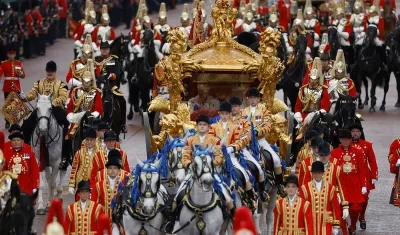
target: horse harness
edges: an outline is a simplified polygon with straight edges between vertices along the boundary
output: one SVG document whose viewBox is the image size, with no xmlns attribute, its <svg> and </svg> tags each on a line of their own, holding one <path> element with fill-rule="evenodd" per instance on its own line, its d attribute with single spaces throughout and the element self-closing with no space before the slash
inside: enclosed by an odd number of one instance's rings
<svg viewBox="0 0 400 235">
<path fill-rule="evenodd" d="M 171 174 L 171 176 L 169 179 L 169 187 L 174 187 L 176 183 L 176 179 L 174 173 L 174 171 L 179 169 L 183 169 L 183 165 L 182 160 L 183 150 L 186 144 L 184 142 L 180 141 L 175 141 L 170 148 L 169 152 L 168 153 L 168 162 Z M 171 165 L 173 164 L 172 159 L 173 161 L 173 149 L 177 148 L 177 161 L 175 165 Z"/>
</svg>

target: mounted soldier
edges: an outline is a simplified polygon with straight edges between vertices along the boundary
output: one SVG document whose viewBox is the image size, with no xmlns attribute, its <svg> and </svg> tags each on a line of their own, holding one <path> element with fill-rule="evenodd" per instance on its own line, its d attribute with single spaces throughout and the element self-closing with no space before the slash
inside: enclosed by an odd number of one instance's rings
<svg viewBox="0 0 400 235">
<path fill-rule="evenodd" d="M 254 16 L 251 8 L 251 4 L 247 4 L 244 16 L 244 22 L 239 27 L 235 28 L 235 35 L 238 35 L 243 32 L 247 32 L 254 33 L 258 35 L 261 31 L 261 26 L 254 22 Z"/>
<path fill-rule="evenodd" d="M 332 7 L 331 0 L 325 0 L 325 2 L 320 4 L 318 7 L 318 14 L 319 18 L 318 19 L 321 25 L 321 32 L 326 32 L 328 28 L 330 22 L 330 18 L 332 15 Z"/>
<path fill-rule="evenodd" d="M 366 26 L 367 16 L 364 11 L 364 7 L 363 0 L 357 0 L 354 4 L 353 11 L 355 12 L 351 15 L 350 22 L 353 26 L 355 50 L 355 54 L 356 58 L 358 57 L 362 46 L 364 43 L 365 34 Z"/>
<path fill-rule="evenodd" d="M 308 47 L 311 49 L 312 53 L 311 53 L 314 58 L 318 55 L 318 51 L 320 44 L 321 28 L 320 23 L 314 16 L 314 11 L 311 2 L 311 0 L 306 0 L 306 3 L 304 11 L 304 18 L 305 16 L 304 26 L 308 36 Z"/>
<path fill-rule="evenodd" d="M 143 0 L 141 0 L 138 5 L 136 16 L 133 20 L 133 21 L 130 32 L 131 43 L 129 44 L 134 45 L 136 34 L 138 32 L 143 29 L 142 28 L 143 12 L 142 8 L 145 7 L 147 8 Z"/>
<path fill-rule="evenodd" d="M 110 27 L 110 18 L 107 9 L 107 5 L 103 5 L 102 7 L 101 24 L 102 25 L 97 25 L 91 33 L 93 42 L 96 44 L 97 48 L 100 46 L 100 43 L 106 41 L 111 45 L 112 43 L 115 39 L 116 38 L 114 29 Z"/>
<path fill-rule="evenodd" d="M 278 48 L 278 55 L 282 61 L 287 61 L 287 56 L 289 44 L 288 38 L 288 34 L 286 30 L 280 23 L 280 19 L 278 16 L 275 5 L 272 5 L 270 9 L 269 17 L 268 22 L 268 26 L 281 32 L 281 42 L 279 47 Z"/>
<path fill-rule="evenodd" d="M 187 3 L 185 3 L 183 7 L 183 10 L 180 17 L 180 21 L 181 25 L 176 27 L 178 29 L 182 32 L 184 33 L 186 39 L 188 39 L 191 29 L 191 20 L 189 12 L 189 7 Z"/>
<path fill-rule="evenodd" d="M 293 21 L 293 25 L 290 31 L 289 36 L 289 43 L 288 52 L 291 56 L 295 51 L 296 53 L 297 40 L 300 35 L 306 37 L 307 32 L 306 31 L 304 25 L 303 13 L 302 13 L 301 9 L 298 9 L 297 16 L 297 18 Z M 307 46 L 307 48 L 305 52 L 307 61 L 312 61 L 312 58 L 310 54 L 311 53 L 311 49 Z M 289 60 L 288 64 L 289 62 L 290 64 L 290 58 Z"/>
<path fill-rule="evenodd" d="M 162 39 L 161 44 L 161 49 L 163 45 L 163 44 L 167 42 L 166 37 L 167 39 L 168 32 L 169 32 L 171 28 L 169 24 L 168 23 L 167 11 L 165 3 L 161 3 L 159 12 L 158 17 L 158 23 L 154 26 L 154 30 L 161 35 Z"/>
<path fill-rule="evenodd" d="M 142 22 L 142 26 L 140 31 L 136 32 L 136 34 L 133 46 L 133 52 L 136 53 L 134 52 L 140 53 L 142 46 L 142 41 L 144 34 L 143 34 L 145 30 L 152 30 L 153 32 L 154 41 L 154 45 L 156 48 L 156 52 L 160 52 L 162 37 L 157 31 L 153 29 L 153 23 L 151 19 L 147 14 L 147 7 L 146 9 L 144 5 L 142 8 L 142 16 L 143 14 Z M 161 56 L 161 53 L 157 53 L 160 54 Z"/>
<path fill-rule="evenodd" d="M 376 27 L 377 31 L 377 36 L 373 39 L 376 47 L 377 52 L 380 53 L 383 62 L 386 64 L 386 47 L 384 44 L 383 31 L 384 33 L 384 21 L 382 17 L 379 15 L 381 14 L 379 9 L 374 3 L 369 9 L 370 14 L 369 14 L 367 22 L 368 27 L 372 27 L 370 26 Z"/>
<path fill-rule="evenodd" d="M 77 27 L 77 31 L 74 35 L 74 40 L 75 40 L 74 44 L 75 46 L 76 54 L 75 58 L 80 57 L 82 51 L 81 51 L 87 37 L 86 35 L 88 34 L 90 35 L 94 29 L 94 25 L 96 24 L 96 14 L 93 7 L 93 3 L 88 1 L 87 6 L 85 12 L 85 20 L 81 22 L 79 27 Z"/>
</svg>

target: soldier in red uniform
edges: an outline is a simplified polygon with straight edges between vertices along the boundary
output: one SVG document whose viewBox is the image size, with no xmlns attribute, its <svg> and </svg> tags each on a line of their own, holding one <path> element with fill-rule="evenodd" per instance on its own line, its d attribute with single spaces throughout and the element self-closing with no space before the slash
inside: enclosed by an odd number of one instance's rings
<svg viewBox="0 0 400 235">
<path fill-rule="evenodd" d="M 322 73 L 321 62 L 317 56 L 314 60 L 313 67 L 311 70 L 309 77 L 309 83 L 301 87 L 299 93 L 295 108 L 295 114 L 294 116 L 298 123 L 302 123 L 308 115 L 317 111 L 326 112 L 330 107 L 330 102 L 327 87 L 323 85 L 324 83 L 324 78 Z"/>
<path fill-rule="evenodd" d="M 308 46 L 311 50 L 312 51 L 311 55 L 314 57 L 318 57 L 318 51 L 320 44 L 321 28 L 320 23 L 314 16 L 314 11 L 311 2 L 311 0 L 306 0 L 306 3 L 304 11 L 304 16 L 305 20 L 304 22 L 304 26 L 307 32 L 307 38 Z"/>
<path fill-rule="evenodd" d="M 390 172 L 391 173 L 395 175 L 394 181 L 392 189 L 389 203 L 395 206 L 400 207 L 400 182 L 399 178 L 400 174 L 400 138 L 398 138 L 392 142 L 390 146 L 388 157 Z"/>
<path fill-rule="evenodd" d="M 56 1 L 58 8 L 59 25 L 58 26 L 58 37 L 61 38 L 67 38 L 67 31 L 66 27 L 68 15 L 68 9 L 67 0 L 52 0 L 53 2 Z"/>
<path fill-rule="evenodd" d="M 36 33 L 35 38 L 36 36 L 36 43 L 35 43 L 33 48 L 34 50 L 34 54 L 37 55 L 44 56 L 46 51 L 46 42 L 47 28 L 43 25 L 44 21 L 44 20 L 40 12 L 40 2 L 36 0 L 35 0 L 33 1 L 32 2 L 32 9 L 31 14 L 33 18 L 34 23 L 33 27 L 35 28 Z"/>
<path fill-rule="evenodd" d="M 311 171 L 313 180 L 309 182 L 301 187 L 299 195 L 310 203 L 312 208 L 313 228 L 314 234 L 329 234 L 336 235 L 339 233 L 340 221 L 340 208 L 336 193 L 336 187 L 330 184 L 324 180 L 324 176 L 325 168 L 323 163 L 319 161 L 316 161 L 312 163 Z"/>
<path fill-rule="evenodd" d="M 28 149 L 23 149 L 24 137 L 21 132 L 15 132 L 8 137 L 12 141 L 12 145 L 11 149 L 6 149 L 4 154 L 6 158 L 6 163 L 3 170 L 7 170 L 17 175 L 18 175 L 18 183 L 22 192 L 29 194 L 33 194 L 38 190 L 39 186 L 39 168 L 34 153 Z"/>
<path fill-rule="evenodd" d="M 384 38 L 383 36 L 385 28 L 384 25 L 384 21 L 382 17 L 380 15 L 380 10 L 374 5 L 372 5 L 369 9 L 369 14 L 367 22 L 368 27 L 373 26 L 377 28 L 377 34 L 374 40 L 375 46 L 377 47 L 377 51 L 380 52 L 382 60 L 386 65 L 386 47 L 384 44 Z"/>
<path fill-rule="evenodd" d="M 101 21 L 101 25 L 97 25 L 91 33 L 93 42 L 95 42 L 98 48 L 100 46 L 100 42 L 104 41 L 108 41 L 109 45 L 110 44 L 114 41 L 116 37 L 114 29 L 110 27 L 110 18 L 107 11 L 107 5 L 103 5 L 102 12 Z"/>
<path fill-rule="evenodd" d="M 91 35 L 87 33 L 86 38 L 84 44 L 80 50 L 81 55 L 79 59 L 73 60 L 70 64 L 68 72 L 66 76 L 66 81 L 69 86 L 70 86 L 71 90 L 71 92 L 74 87 L 81 86 L 82 84 L 82 76 L 83 74 L 86 70 L 86 66 L 88 59 L 93 59 L 93 51 Z"/>
<path fill-rule="evenodd" d="M 366 229 L 365 213 L 368 203 L 370 190 L 375 189 L 375 184 L 378 180 L 378 168 L 374 151 L 372 147 L 372 143 L 364 140 L 360 139 L 363 129 L 360 123 L 353 123 L 347 128 L 351 131 L 352 137 L 352 141 L 351 145 L 362 149 L 364 153 L 364 159 L 367 166 L 366 172 L 367 178 L 367 188 L 368 192 L 364 196 L 365 201 L 362 205 L 362 210 L 359 217 L 360 225 L 361 229 Z"/>
<path fill-rule="evenodd" d="M 390 4 L 393 10 L 394 15 L 397 8 L 396 7 L 396 1 L 394 0 L 379 0 L 379 4 L 378 4 L 381 11 L 384 9 L 386 4 Z"/>
<path fill-rule="evenodd" d="M 7 54 L 8 60 L 2 61 L 0 65 L 0 78 L 4 76 L 4 86 L 3 84 L 4 99 L 6 99 L 9 93 L 13 91 L 17 92 L 18 94 L 21 90 L 21 88 L 19 79 L 21 78 L 25 78 L 25 74 L 22 63 L 21 61 L 15 60 L 16 53 L 16 49 L 12 47 L 8 47 L 7 52 Z M 10 125 L 7 120 L 6 123 L 5 127 L 7 130 L 10 126 Z"/>
<path fill-rule="evenodd" d="M 251 5 L 250 4 L 246 6 L 246 9 L 244 15 L 244 22 L 239 27 L 235 28 L 235 35 L 238 35 L 243 32 L 251 32 L 249 33 L 256 32 L 261 32 L 261 28 L 260 25 L 255 22 L 254 21 L 254 16 L 251 9 Z"/>
<path fill-rule="evenodd" d="M 341 167 L 343 171 L 341 183 L 342 181 L 344 196 L 349 203 L 350 216 L 351 224 L 349 230 L 350 235 L 355 234 L 356 224 L 359 218 L 360 214 L 362 210 L 362 204 L 365 200 L 363 195 L 368 193 L 367 186 L 367 165 L 365 164 L 363 151 L 351 144 L 351 138 L 352 140 L 351 132 L 346 129 L 339 132 L 339 139 L 341 144 L 337 149 L 332 150 L 331 154 L 332 158 L 337 160 L 337 165 Z"/>
<path fill-rule="evenodd" d="M 285 30 L 287 33 L 289 30 L 289 26 L 291 22 L 292 17 L 296 14 L 297 9 L 292 9 L 291 1 L 289 0 L 278 0 L 277 7 L 278 12 L 279 10 L 279 16 L 280 24 Z"/>
<path fill-rule="evenodd" d="M 82 180 L 78 185 L 77 192 L 80 198 L 80 200 L 68 206 L 65 218 L 64 225 L 64 230 L 66 235 L 97 234 L 97 226 L 99 214 L 100 215 L 104 213 L 103 207 L 99 204 L 91 200 L 90 199 L 91 188 L 90 187 L 89 181 Z"/>
<path fill-rule="evenodd" d="M 274 211 L 274 235 L 283 234 L 315 234 L 314 230 L 312 214 L 312 207 L 310 203 L 297 195 L 299 184 L 297 176 L 293 175 L 289 175 L 286 180 L 284 184 L 287 197 L 277 200 Z"/>
<path fill-rule="evenodd" d="M 9 134 L 10 135 L 16 132 L 20 132 L 22 133 L 23 131 L 19 124 L 12 124 L 8 130 Z M 11 140 L 6 142 L 5 141 L 3 151 L 9 149 L 11 150 L 12 148 L 12 142 Z M 32 147 L 29 144 L 23 143 L 23 149 L 27 150 L 32 151 Z"/>
<path fill-rule="evenodd" d="M 23 54 L 24 58 L 28 59 L 37 56 L 32 54 L 33 50 L 35 36 L 34 21 L 31 12 L 30 2 L 26 1 L 22 3 L 21 8 L 22 8 L 24 12 L 24 31 L 23 50 Z"/>
</svg>

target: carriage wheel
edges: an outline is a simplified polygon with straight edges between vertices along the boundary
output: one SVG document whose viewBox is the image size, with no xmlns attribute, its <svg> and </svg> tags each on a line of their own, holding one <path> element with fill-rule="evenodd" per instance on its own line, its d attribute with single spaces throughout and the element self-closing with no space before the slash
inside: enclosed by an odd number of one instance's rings
<svg viewBox="0 0 400 235">
<path fill-rule="evenodd" d="M 289 110 L 287 111 L 285 111 L 285 116 L 288 121 L 288 136 L 293 135 L 294 125 L 294 113 Z M 287 147 L 287 149 L 285 159 L 286 163 L 289 163 L 291 158 L 291 152 L 292 144 L 289 144 Z"/>
<path fill-rule="evenodd" d="M 149 117 L 147 112 L 143 112 L 143 116 L 142 114 L 143 120 L 144 130 L 145 136 L 145 140 L 146 148 L 147 158 L 149 158 L 152 156 L 151 139 L 152 135 L 151 128 L 149 121 Z"/>
<path fill-rule="evenodd" d="M 161 113 L 159 112 L 155 112 L 154 116 L 153 125 L 153 134 L 158 135 L 160 133 L 161 129 L 160 123 L 159 125 Z"/>
</svg>

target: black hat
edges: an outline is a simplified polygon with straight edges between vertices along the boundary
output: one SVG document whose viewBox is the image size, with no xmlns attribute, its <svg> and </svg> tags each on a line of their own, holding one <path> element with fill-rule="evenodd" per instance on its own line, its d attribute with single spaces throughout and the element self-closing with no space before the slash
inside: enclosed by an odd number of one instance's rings
<svg viewBox="0 0 400 235">
<path fill-rule="evenodd" d="M 252 88 L 251 88 L 247 91 L 247 95 L 245 96 L 250 97 L 260 97 L 260 93 L 258 89 L 254 87 Z"/>
<path fill-rule="evenodd" d="M 352 138 L 351 133 L 348 129 L 342 129 L 339 133 L 339 138 L 347 138 L 351 139 Z"/>
<path fill-rule="evenodd" d="M 87 138 L 91 138 L 96 139 L 97 137 L 96 131 L 92 128 L 88 129 L 84 134 L 84 137 Z"/>
<path fill-rule="evenodd" d="M 313 130 L 319 133 L 319 134 L 323 134 L 324 132 L 324 128 L 320 125 L 315 125 L 311 127 L 310 130 Z"/>
<path fill-rule="evenodd" d="M 321 144 L 323 141 L 323 139 L 319 136 L 315 136 L 317 137 L 313 137 L 311 140 L 311 142 L 310 146 L 313 147 L 318 147 L 320 143 Z"/>
<path fill-rule="evenodd" d="M 14 132 L 14 133 L 8 136 L 9 140 L 11 140 L 15 138 L 19 138 L 24 139 L 24 137 L 22 133 L 20 132 Z"/>
<path fill-rule="evenodd" d="M 110 128 L 108 124 L 104 122 L 100 122 L 97 126 L 97 130 L 105 130 L 103 129 L 108 130 L 110 129 Z"/>
<path fill-rule="evenodd" d="M 14 54 L 17 50 L 14 44 L 12 43 L 8 45 L 7 48 L 7 52 L 14 52 Z"/>
<path fill-rule="evenodd" d="M 205 122 L 209 124 L 210 124 L 210 120 L 209 116 L 208 116 L 204 114 L 200 114 L 196 120 L 196 124 L 200 122 Z"/>
<path fill-rule="evenodd" d="M 325 172 L 324 164 L 320 161 L 316 161 L 312 163 L 311 172 Z"/>
<path fill-rule="evenodd" d="M 229 103 L 232 105 L 240 105 L 238 106 L 242 105 L 242 102 L 240 98 L 236 96 L 234 96 L 229 99 Z"/>
<path fill-rule="evenodd" d="M 318 154 L 321 155 L 329 155 L 331 151 L 330 148 L 330 144 L 324 141 L 322 143 L 318 145 Z"/>
<path fill-rule="evenodd" d="M 53 61 L 49 61 L 46 65 L 46 72 L 56 72 L 57 70 L 57 66 L 55 62 Z"/>
<path fill-rule="evenodd" d="M 22 12 L 29 11 L 31 9 L 31 5 L 30 1 L 27 0 L 25 1 L 21 4 L 21 10 Z"/>
<path fill-rule="evenodd" d="M 10 133 L 14 131 L 23 132 L 23 131 L 19 124 L 12 124 L 8 130 L 9 134 Z"/>
<path fill-rule="evenodd" d="M 305 139 L 307 140 L 311 140 L 311 139 L 320 135 L 319 133 L 314 130 L 309 130 L 311 131 L 307 131 L 305 135 Z"/>
<path fill-rule="evenodd" d="M 254 33 L 250 32 L 241 32 L 237 37 L 237 41 L 238 43 L 248 47 L 254 43 L 257 42 L 257 37 Z"/>
<path fill-rule="evenodd" d="M 323 52 L 322 54 L 321 52 L 320 59 L 323 60 L 330 60 L 330 56 L 328 52 Z"/>
<path fill-rule="evenodd" d="M 299 185 L 298 181 L 298 177 L 296 175 L 290 174 L 292 175 L 289 175 L 284 183 L 284 187 L 285 186 L 289 183 L 293 183 L 294 184 L 298 187 Z"/>
<path fill-rule="evenodd" d="M 101 41 L 100 45 L 100 49 L 106 48 L 110 48 L 110 43 L 109 45 L 108 41 Z"/>
<path fill-rule="evenodd" d="M 82 190 L 86 190 L 91 191 L 91 189 L 89 181 L 85 180 L 83 180 L 78 183 L 78 187 L 76 193 L 78 193 Z"/>
<path fill-rule="evenodd" d="M 40 5 L 40 1 L 36 0 L 32 0 L 31 3 L 31 7 L 32 9 L 35 8 L 35 7 Z"/>
<path fill-rule="evenodd" d="M 363 131 L 363 128 L 361 124 L 356 122 L 352 123 L 351 125 L 349 125 L 347 129 L 351 131 L 353 129 L 357 129 L 361 131 Z"/>
<path fill-rule="evenodd" d="M 105 165 L 107 169 L 110 166 L 116 166 L 120 168 L 122 168 L 122 157 L 120 151 L 116 149 L 113 149 L 109 151 L 108 156 L 108 160 L 106 164 Z"/>
<path fill-rule="evenodd" d="M 232 112 L 232 108 L 230 103 L 226 101 L 225 101 L 221 103 L 219 109 L 219 111 L 223 111 L 231 113 Z"/>
<path fill-rule="evenodd" d="M 114 131 L 108 130 L 107 130 L 104 135 L 104 141 L 111 140 L 117 140 L 117 136 Z"/>
</svg>

